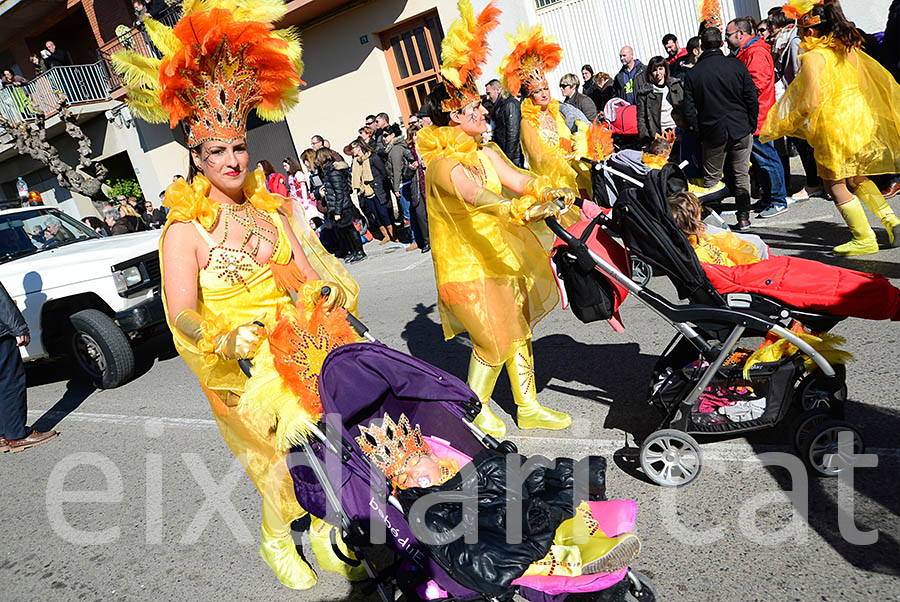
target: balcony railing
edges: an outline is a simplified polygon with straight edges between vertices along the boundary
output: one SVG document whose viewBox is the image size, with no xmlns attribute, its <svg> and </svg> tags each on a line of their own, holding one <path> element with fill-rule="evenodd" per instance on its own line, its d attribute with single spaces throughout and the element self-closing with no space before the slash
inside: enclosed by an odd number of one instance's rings
<svg viewBox="0 0 900 602">
<path fill-rule="evenodd" d="M 99 62 L 87 65 L 57 66 L 40 75 L 30 82 L 22 86 L 9 86 L 0 90 L 0 112 L 6 119 L 16 123 L 34 120 L 36 108 L 42 110 L 48 117 L 56 112 L 59 102 L 57 92 L 64 93 L 69 105 L 73 105 L 110 100 L 110 84 L 103 63 Z"/>
<path fill-rule="evenodd" d="M 108 78 L 110 82 L 111 90 L 116 90 L 125 84 L 122 78 L 111 66 L 111 56 L 122 50 L 130 50 L 147 57 L 160 58 L 161 54 L 153 45 L 144 27 L 142 26 L 137 28 L 133 28 L 129 31 L 107 42 L 98 49 L 98 56 L 105 66 Z M 174 26 L 182 16 L 181 5 L 176 5 L 171 7 L 158 16 L 156 20 L 170 27 Z"/>
</svg>

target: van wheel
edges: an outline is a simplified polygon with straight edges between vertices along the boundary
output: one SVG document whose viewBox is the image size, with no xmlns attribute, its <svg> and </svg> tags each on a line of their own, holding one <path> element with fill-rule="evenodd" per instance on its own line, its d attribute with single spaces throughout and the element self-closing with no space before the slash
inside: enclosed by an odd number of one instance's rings
<svg viewBox="0 0 900 602">
<path fill-rule="evenodd" d="M 88 376 L 96 387 L 103 389 L 117 388 L 132 378 L 135 364 L 134 354 L 129 340 L 114 321 L 101 311 L 94 309 L 85 309 L 74 314 L 69 318 L 72 325 L 70 345 L 75 362 L 79 369 Z"/>
</svg>

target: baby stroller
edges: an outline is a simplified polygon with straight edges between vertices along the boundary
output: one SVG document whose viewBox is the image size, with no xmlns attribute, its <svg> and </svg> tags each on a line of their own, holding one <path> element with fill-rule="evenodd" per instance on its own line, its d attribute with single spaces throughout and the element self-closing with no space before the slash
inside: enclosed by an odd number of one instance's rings
<svg viewBox="0 0 900 602">
<path fill-rule="evenodd" d="M 853 453 L 861 454 L 864 446 L 857 428 L 841 420 L 847 393 L 843 366 L 832 366 L 816 349 L 788 328 L 794 319 L 816 332 L 827 332 L 844 317 L 802 311 L 758 293 L 719 294 L 708 279 L 687 239 L 670 216 L 666 197 L 688 187 L 682 171 L 671 163 L 647 174 L 641 185 L 632 184 L 621 190 L 610 217 L 603 214 L 597 222 L 620 234 L 629 253 L 646 261 L 655 270 L 668 276 L 686 305 L 675 305 L 589 251 L 583 237 L 574 237 L 551 218 L 547 225 L 565 244 L 565 252 L 622 286 L 666 320 L 678 331 L 654 367 L 648 402 L 662 413 L 663 418 L 656 430 L 641 443 L 640 464 L 647 477 L 661 486 L 682 486 L 694 481 L 701 471 L 702 454 L 694 435 L 729 435 L 776 427 L 795 405 L 802 412 L 793 425 L 792 444 L 815 475 L 836 476 L 852 459 L 851 450 L 837 444 L 849 432 Z M 764 336 L 770 333 L 785 339 L 799 350 L 776 361 L 754 364 L 745 379 L 738 345 L 747 338 Z M 717 407 L 741 405 L 742 414 L 731 416 Z M 816 367 L 806 370 L 807 359 Z"/>
<path fill-rule="evenodd" d="M 427 425 L 426 438 L 433 447 L 440 446 L 463 457 L 471 457 L 486 448 L 514 454 L 517 448 L 509 441 L 499 442 L 484 433 L 472 423 L 481 406 L 476 396 L 463 382 L 431 365 L 377 343 L 356 318 L 348 317 L 355 330 L 371 342 L 352 344 L 337 349 L 326 358 L 319 379 L 319 391 L 326 419 L 318 425 L 309 425 L 315 436 L 292 450 L 288 463 L 298 501 L 311 513 L 339 526 L 344 543 L 361 559 L 355 562 L 340 551 L 333 529 L 330 538 L 336 554 L 350 564 L 362 562 L 370 577 L 370 583 L 381 602 L 392 602 L 398 589 L 409 600 L 431 599 L 500 601 L 511 600 L 516 591 L 528 600 L 547 602 L 564 600 L 569 592 L 607 590 L 616 594 L 609 599 L 649 602 L 656 599 L 651 582 L 644 576 L 627 568 L 612 574 L 586 575 L 572 578 L 548 577 L 512 582 L 517 586 L 501 593 L 474 591 L 450 577 L 450 568 L 439 563 L 428 547 L 416 540 L 402 504 L 392 492 L 392 485 L 359 448 L 354 437 L 360 434 L 359 427 L 387 414 L 396 417 L 403 413 L 415 424 Z M 622 533 L 632 530 L 637 506 L 632 500 L 621 500 L 623 511 L 619 516 L 610 516 L 602 527 L 606 533 Z M 378 571 L 365 554 L 365 549 L 374 544 L 385 544 L 398 560 Z"/>
</svg>

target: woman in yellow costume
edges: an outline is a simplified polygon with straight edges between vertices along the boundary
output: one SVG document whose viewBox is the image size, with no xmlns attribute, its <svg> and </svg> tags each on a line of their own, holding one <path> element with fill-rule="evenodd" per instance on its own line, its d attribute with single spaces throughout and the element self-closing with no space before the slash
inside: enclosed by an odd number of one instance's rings
<svg viewBox="0 0 900 602">
<path fill-rule="evenodd" d="M 273 31 L 272 24 L 285 14 L 283 2 L 271 0 L 186 0 L 183 17 L 172 29 L 151 19 L 145 20 L 147 30 L 163 58 L 147 58 L 128 51 L 114 55 L 114 65 L 126 80 L 129 105 L 137 115 L 151 122 L 184 123 L 190 154 L 189 178 L 175 182 L 166 190 L 165 205 L 171 209 L 160 243 L 165 313 L 177 349 L 199 379 L 225 441 L 244 466 L 263 498 L 260 555 L 286 587 L 305 590 L 315 584 L 318 576 L 297 552 L 291 533 L 290 522 L 306 514 L 296 501 L 285 455 L 322 413 L 316 382 L 324 355 L 335 346 L 356 340 L 338 307 L 355 309 L 358 286 L 340 265 L 323 250 L 304 222 L 294 223 L 285 199 L 267 192 L 262 172 L 249 172 L 250 158 L 245 138 L 247 114 L 254 108 L 260 117 L 276 121 L 297 101 L 302 69 L 301 48 L 293 30 Z M 309 536 L 320 566 L 355 578 L 361 575 L 337 559 L 329 543 L 328 525 L 314 518 Z M 253 358 L 250 378 L 242 372 L 237 360 Z M 332 292 L 322 299 L 325 284 Z M 290 291 L 298 295 L 296 307 Z"/>
<path fill-rule="evenodd" d="M 792 0 L 784 8 L 786 15 L 796 18 L 802 40 L 801 68 L 798 76 L 770 111 L 760 135 L 763 142 L 789 136 L 803 138 L 813 147 L 818 171 L 853 236 L 852 240 L 834 248 L 834 254 L 843 256 L 871 254 L 878 252 L 878 244 L 860 200 L 883 222 L 890 246 L 900 245 L 900 221 L 868 175 L 900 173 L 900 88 L 889 73 L 862 50 L 863 39 L 852 24 L 848 22 L 836 0 Z"/>
<path fill-rule="evenodd" d="M 588 124 L 577 120 L 578 132 L 574 133 L 568 128 L 559 108 L 560 103 L 551 97 L 549 84 L 544 73 L 555 68 L 562 59 L 562 48 L 550 38 L 544 38 L 542 26 L 538 25 L 528 30 L 522 25 L 516 37 L 510 39 L 511 51 L 503 60 L 499 69 L 503 86 L 514 96 L 526 95 L 521 104 L 521 143 L 530 170 L 539 175 L 549 177 L 555 185 L 581 191 L 584 196 L 591 190 L 589 166 L 579 159 L 587 155 L 586 135 Z"/>
<path fill-rule="evenodd" d="M 460 18 L 451 25 L 442 44 L 442 81 L 429 94 L 425 106 L 434 125 L 419 130 L 416 147 L 426 164 L 426 194 L 440 314 L 446 339 L 467 331 L 474 345 L 467 382 L 484 404 L 475 424 L 496 438 L 505 435 L 505 424 L 487 405 L 502 367 L 506 364 L 517 409 L 518 428 L 564 429 L 571 424 L 571 416 L 542 407 L 537 401 L 531 340 L 533 326 L 553 308 L 559 296 L 543 242 L 549 246 L 553 237 L 541 220 L 560 212 L 556 199 L 563 197 L 569 206 L 574 200 L 574 191 L 554 188 L 552 181 L 515 168 L 496 146 L 479 144 L 486 127 L 486 110 L 481 106 L 476 81 L 488 51 L 485 40 L 488 31 L 496 26 L 499 12 L 491 3 L 476 18 L 469 0 L 459 0 Z"/>
</svg>

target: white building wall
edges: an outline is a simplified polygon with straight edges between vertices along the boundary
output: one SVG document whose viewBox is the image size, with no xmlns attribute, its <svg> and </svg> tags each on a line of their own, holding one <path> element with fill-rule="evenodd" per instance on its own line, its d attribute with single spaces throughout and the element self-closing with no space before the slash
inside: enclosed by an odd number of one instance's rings
<svg viewBox="0 0 900 602">
<path fill-rule="evenodd" d="M 582 64 L 590 64 L 596 72 L 603 71 L 613 75 L 620 69 L 619 52 L 623 46 L 631 46 L 639 60 L 645 64 L 654 56 L 665 56 L 661 40 L 665 34 L 672 33 L 677 36 L 682 46 L 692 37 L 698 35 L 699 17 L 696 0 L 562 0 L 536 10 L 537 21 L 542 24 L 546 32 L 556 37 L 564 51 L 562 64 L 548 76 L 553 93 L 559 97 L 557 82 L 566 72 L 579 75 Z M 739 16 L 759 17 L 758 0 L 722 0 L 724 22 Z"/>
</svg>

